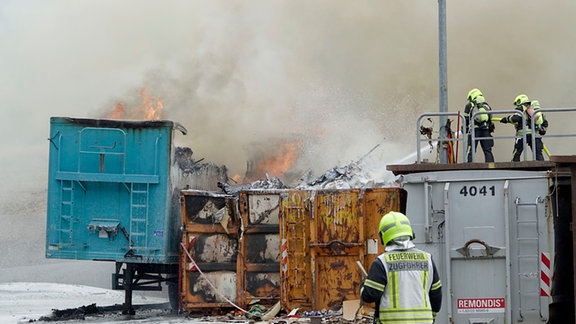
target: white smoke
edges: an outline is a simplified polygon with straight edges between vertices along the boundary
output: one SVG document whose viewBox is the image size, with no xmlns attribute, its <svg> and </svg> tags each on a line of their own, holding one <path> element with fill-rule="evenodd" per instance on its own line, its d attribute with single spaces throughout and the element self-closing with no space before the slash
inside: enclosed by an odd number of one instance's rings
<svg viewBox="0 0 576 324">
<path fill-rule="evenodd" d="M 320 174 L 329 168 L 356 160 L 379 143 L 382 150 L 382 168 L 415 150 L 415 119 L 421 112 L 438 111 L 438 10 L 436 1 L 252 1 L 122 1 L 9 0 L 0 2 L 0 96 L 5 122 L 0 130 L 2 139 L 1 174 L 4 185 L 0 197 L 15 204 L 14 193 L 22 199 L 24 213 L 30 188 L 46 188 L 49 116 L 102 117 L 118 102 L 138 102 L 141 87 L 165 101 L 165 117 L 183 124 L 190 133 L 179 142 L 192 148 L 196 157 L 229 167 L 231 174 L 242 174 L 254 146 L 275 145 L 272 139 L 297 136 L 304 137 L 298 168 Z M 494 109 L 510 109 L 510 101 L 521 91 L 539 99 L 544 107 L 574 107 L 572 89 L 576 76 L 571 45 L 575 43 L 573 14 L 576 4 L 566 0 L 544 3 L 514 0 L 476 3 L 447 2 L 449 111 L 461 110 L 468 89 L 480 87 Z M 505 146 L 496 158 L 507 161 L 511 147 Z M 559 119 L 551 124 L 560 127 L 568 123 Z M 549 144 L 551 151 L 561 150 Z"/>
</svg>

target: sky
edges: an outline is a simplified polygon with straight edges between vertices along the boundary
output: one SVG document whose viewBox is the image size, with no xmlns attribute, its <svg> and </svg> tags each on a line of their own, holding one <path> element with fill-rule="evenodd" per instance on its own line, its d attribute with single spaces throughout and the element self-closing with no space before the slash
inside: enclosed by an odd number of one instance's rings
<svg viewBox="0 0 576 324">
<path fill-rule="evenodd" d="M 178 122 L 188 129 L 188 135 L 174 135 L 178 145 L 191 147 L 195 158 L 228 167 L 230 176 L 245 173 L 247 163 L 258 154 L 275 151 L 282 140 L 297 141 L 300 155 L 294 166 L 299 172 L 310 171 L 318 176 L 333 167 L 355 161 L 377 146 L 371 159 L 381 170 L 415 151 L 416 118 L 423 112 L 439 112 L 438 59 L 438 2 L 430 0 L 313 0 L 193 0 L 158 1 L 146 0 L 4 0 L 0 2 L 0 112 L 4 118 L 0 133 L 0 246 L 5 249 L 0 267 L 31 265 L 43 259 L 50 116 L 104 118 L 119 102 L 134 110 L 142 101 L 142 88 L 152 98 L 161 99 L 164 109 L 161 118 Z M 448 111 L 462 111 L 470 88 L 480 88 L 493 109 L 512 109 L 512 100 L 521 92 L 538 99 L 544 108 L 575 107 L 574 88 L 576 81 L 576 32 L 576 2 L 570 0 L 446 1 Z M 512 144 L 495 146 L 496 161 L 510 161 Z M 572 146 L 545 140 L 553 154 L 572 154 Z M 550 118 L 552 129 L 574 129 L 570 118 Z M 509 126 L 498 125 L 495 133 L 512 135 Z"/>
</svg>

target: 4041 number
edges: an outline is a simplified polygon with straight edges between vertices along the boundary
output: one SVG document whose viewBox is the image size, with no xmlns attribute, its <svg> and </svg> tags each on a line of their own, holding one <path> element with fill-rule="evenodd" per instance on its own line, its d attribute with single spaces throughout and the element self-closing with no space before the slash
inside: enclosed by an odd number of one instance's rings
<svg viewBox="0 0 576 324">
<path fill-rule="evenodd" d="M 460 189 L 459 193 L 464 196 L 469 196 L 473 197 L 478 196 L 495 196 L 495 186 L 479 186 L 481 187 L 473 186 L 464 186 Z"/>
</svg>

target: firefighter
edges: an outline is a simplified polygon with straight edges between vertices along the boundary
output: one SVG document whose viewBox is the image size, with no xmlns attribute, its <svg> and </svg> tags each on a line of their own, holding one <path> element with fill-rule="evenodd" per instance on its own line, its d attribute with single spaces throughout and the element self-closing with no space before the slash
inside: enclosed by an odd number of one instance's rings
<svg viewBox="0 0 576 324">
<path fill-rule="evenodd" d="M 540 135 L 544 135 L 548 126 L 548 122 L 541 111 L 539 102 L 536 100 L 531 101 L 528 96 L 524 94 L 520 94 L 515 99 L 513 103 L 515 106 L 515 113 L 500 120 L 501 123 L 510 123 L 514 125 L 516 130 L 516 137 L 513 152 L 513 162 L 520 161 L 520 157 L 523 151 L 524 145 L 523 135 L 526 134 L 526 140 L 528 145 L 535 154 L 536 160 L 543 161 L 543 149 L 544 145 L 540 136 L 536 136 L 534 140 L 535 147 L 532 147 L 532 136 L 537 131 Z M 534 119 L 535 130 L 532 129 L 532 119 Z M 523 124 L 523 120 L 525 120 L 525 124 Z"/>
<path fill-rule="evenodd" d="M 475 114 L 478 112 L 487 112 L 491 111 L 491 108 L 485 100 L 482 93 L 479 89 L 476 88 L 469 91 L 467 98 L 468 102 L 465 107 L 464 114 L 466 125 L 466 131 L 468 135 L 467 156 L 467 162 L 472 162 L 472 150 L 476 151 L 479 141 L 484 154 L 485 163 L 494 162 L 494 157 L 492 152 L 492 148 L 494 145 L 494 141 L 492 135 L 494 128 L 491 118 L 491 114 L 487 113 Z M 472 132 L 474 132 L 474 137 L 479 139 L 475 139 L 474 143 L 472 143 Z"/>
<path fill-rule="evenodd" d="M 400 212 L 391 211 L 381 218 L 379 226 L 379 235 L 382 243 L 385 247 L 385 252 L 376 258 L 369 269 L 368 275 L 361 288 L 361 298 L 363 302 L 370 303 L 375 302 L 374 323 L 433 323 L 437 313 L 440 309 L 442 300 L 441 281 L 431 254 L 415 248 L 413 231 L 408 218 Z"/>
</svg>

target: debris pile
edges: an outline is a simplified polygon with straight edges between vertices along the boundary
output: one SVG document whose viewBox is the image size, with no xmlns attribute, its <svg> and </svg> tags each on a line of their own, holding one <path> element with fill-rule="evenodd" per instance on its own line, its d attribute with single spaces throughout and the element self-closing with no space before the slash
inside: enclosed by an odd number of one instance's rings
<svg viewBox="0 0 576 324">
<path fill-rule="evenodd" d="M 330 169 L 321 176 L 316 179 L 310 180 L 309 181 L 303 180 L 302 183 L 297 186 L 296 189 L 340 189 L 363 188 L 370 188 L 385 187 L 389 185 L 387 181 L 381 176 L 377 175 L 360 162 L 354 161 L 347 165 Z"/>
<path fill-rule="evenodd" d="M 100 311 L 96 304 L 92 304 L 90 305 L 83 306 L 76 308 L 72 308 L 60 310 L 56 309 L 53 309 L 52 314 L 48 316 L 43 316 L 38 319 L 40 321 L 57 321 L 70 320 L 77 319 L 84 320 L 88 314 L 93 316 L 100 313 Z"/>
<path fill-rule="evenodd" d="M 81 307 L 62 309 L 53 309 L 51 315 L 42 316 L 36 321 L 45 322 L 55 322 L 75 320 L 91 320 L 97 318 L 104 320 L 119 321 L 129 319 L 141 319 L 153 317 L 163 318 L 164 317 L 180 317 L 170 307 L 169 303 L 133 305 L 134 309 L 139 311 L 139 316 L 130 315 L 126 315 L 121 312 L 124 310 L 123 305 L 119 304 L 107 306 L 97 306 L 94 302 L 94 304 L 79 306 Z"/>
<path fill-rule="evenodd" d="M 234 186 L 223 182 L 218 182 L 218 187 L 224 191 L 224 193 L 232 195 L 238 195 L 239 192 L 243 190 L 259 190 L 286 189 L 288 188 L 280 179 L 276 178 L 270 178 L 268 174 L 266 174 L 266 180 L 257 180 L 247 184 L 239 185 Z"/>
<path fill-rule="evenodd" d="M 213 191 L 218 190 L 216 185 L 219 181 L 228 182 L 227 169 L 225 166 L 219 166 L 212 163 L 203 162 L 204 159 L 195 160 L 193 157 L 193 151 L 187 147 L 176 147 L 174 151 L 174 161 L 172 169 L 172 178 L 175 188 L 182 189 L 193 189 Z"/>
</svg>

